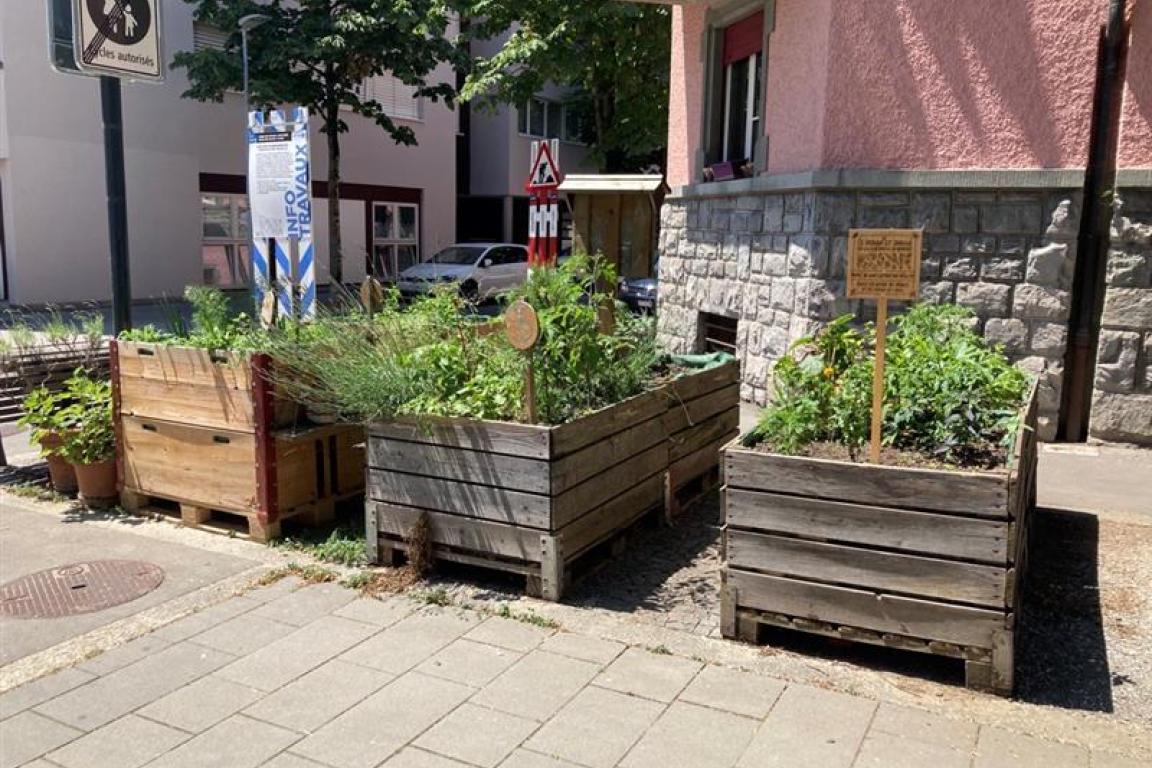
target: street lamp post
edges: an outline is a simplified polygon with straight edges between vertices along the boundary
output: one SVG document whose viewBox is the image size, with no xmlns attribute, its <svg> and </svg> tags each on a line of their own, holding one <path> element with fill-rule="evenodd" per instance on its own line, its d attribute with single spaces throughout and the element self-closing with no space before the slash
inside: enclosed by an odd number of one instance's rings
<svg viewBox="0 0 1152 768">
<path fill-rule="evenodd" d="M 245 113 L 244 124 L 246 132 L 248 129 L 248 123 L 251 106 L 249 83 L 248 33 L 268 21 L 270 17 L 264 14 L 255 13 L 247 15 L 241 18 L 238 23 L 242 39 L 242 64 L 243 96 Z M 259 287 L 256 283 L 255 267 L 254 265 L 249 280 L 249 288 L 250 294 L 257 294 Z M 249 231 L 250 238 L 252 232 L 251 209 L 249 204 Z M 249 261 L 253 258 L 250 252 Z M 255 246 L 249 244 L 250 249 Z M 256 311 L 259 313 L 259 306 Z"/>
</svg>

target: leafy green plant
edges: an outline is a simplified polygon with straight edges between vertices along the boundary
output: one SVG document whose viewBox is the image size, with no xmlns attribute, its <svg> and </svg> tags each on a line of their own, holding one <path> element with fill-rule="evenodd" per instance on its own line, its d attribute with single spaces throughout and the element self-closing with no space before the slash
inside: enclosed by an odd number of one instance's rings
<svg viewBox="0 0 1152 768">
<path fill-rule="evenodd" d="M 275 547 L 306 553 L 321 561 L 351 567 L 367 565 L 366 544 L 363 530 L 357 531 L 339 527 L 322 540 L 315 537 L 285 538 L 274 541 Z"/>
<path fill-rule="evenodd" d="M 115 456 L 115 431 L 113 419 L 112 391 L 110 382 L 91 378 L 80 370 L 68 380 L 62 394 L 68 400 L 60 415 L 71 427 L 62 433 L 63 443 L 60 453 L 71 463 L 81 465 L 91 464 L 109 460 Z"/>
<path fill-rule="evenodd" d="M 1018 431 L 1019 412 L 1029 385 L 1027 374 L 1009 364 L 1001 349 L 991 346 L 969 326 L 970 311 L 954 305 L 920 305 L 893 319 L 887 343 L 882 430 L 884 444 L 950 463 L 990 463 L 1007 447 Z M 775 366 L 775 395 L 773 404 L 764 410 L 758 425 L 744 440 L 748 445 L 764 442 L 781 453 L 798 453 L 813 442 L 830 441 L 857 448 L 869 439 L 875 327 L 869 326 L 862 331 L 852 326 L 850 315 L 834 320 L 817 335 L 799 340 Z"/>
<path fill-rule="evenodd" d="M 67 407 L 71 401 L 71 396 L 66 392 L 54 392 L 45 387 L 38 387 L 27 394 L 22 401 L 23 414 L 17 422 L 20 426 L 29 427 L 31 440 L 41 446 L 42 456 L 62 455 L 62 438 L 64 433 L 75 426 L 72 420 L 75 414 Z M 58 438 L 57 442 L 51 439 Z"/>
</svg>

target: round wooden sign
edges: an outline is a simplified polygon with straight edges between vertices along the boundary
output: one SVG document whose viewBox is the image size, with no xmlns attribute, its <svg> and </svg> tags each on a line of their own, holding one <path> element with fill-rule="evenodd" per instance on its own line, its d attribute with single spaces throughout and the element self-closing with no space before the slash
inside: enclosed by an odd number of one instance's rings
<svg viewBox="0 0 1152 768">
<path fill-rule="evenodd" d="M 383 286 L 375 278 L 369 277 L 361 284 L 360 293 L 361 302 L 365 310 L 370 314 L 374 314 L 382 309 L 384 300 Z"/>
<path fill-rule="evenodd" d="M 532 348 L 539 339 L 539 325 L 536 313 L 532 306 L 523 300 L 519 300 L 510 305 L 504 315 L 505 330 L 508 341 L 517 350 L 526 351 Z"/>
</svg>

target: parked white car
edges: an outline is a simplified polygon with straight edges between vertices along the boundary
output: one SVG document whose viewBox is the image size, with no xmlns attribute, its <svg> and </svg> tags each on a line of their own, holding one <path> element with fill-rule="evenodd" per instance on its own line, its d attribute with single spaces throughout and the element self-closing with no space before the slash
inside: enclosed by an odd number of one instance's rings
<svg viewBox="0 0 1152 768">
<path fill-rule="evenodd" d="M 476 243 L 472 244 L 457 244 L 444 249 L 425 262 L 413 266 L 400 273 L 396 286 L 402 294 L 409 297 L 428 292 L 436 285 L 456 284 L 464 297 L 477 301 L 487 300 L 521 285 L 527 277 L 528 253 L 526 246 L 503 243 Z"/>
</svg>

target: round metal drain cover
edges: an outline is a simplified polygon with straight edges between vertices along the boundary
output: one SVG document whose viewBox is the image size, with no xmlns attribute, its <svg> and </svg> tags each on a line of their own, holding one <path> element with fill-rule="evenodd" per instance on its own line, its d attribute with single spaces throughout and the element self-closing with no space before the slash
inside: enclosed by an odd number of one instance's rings
<svg viewBox="0 0 1152 768">
<path fill-rule="evenodd" d="M 157 588 L 164 580 L 164 572 L 157 566 L 140 561 L 102 560 L 71 564 L 34 573 L 0 585 L 0 614 L 20 618 L 52 618 L 93 612 L 134 600 Z"/>
</svg>

